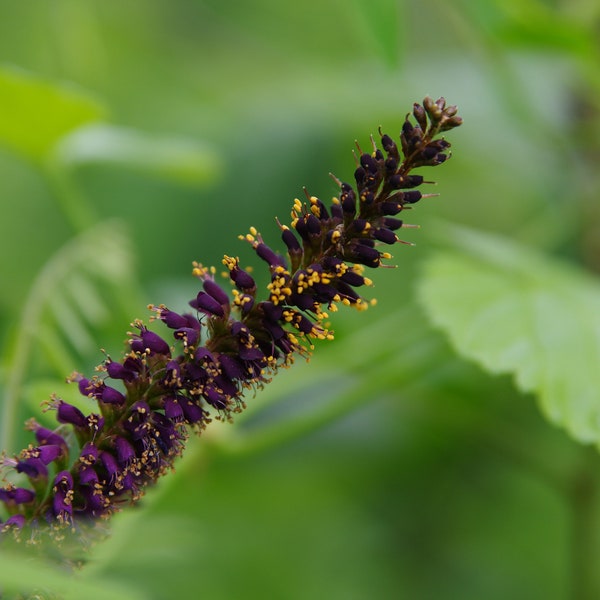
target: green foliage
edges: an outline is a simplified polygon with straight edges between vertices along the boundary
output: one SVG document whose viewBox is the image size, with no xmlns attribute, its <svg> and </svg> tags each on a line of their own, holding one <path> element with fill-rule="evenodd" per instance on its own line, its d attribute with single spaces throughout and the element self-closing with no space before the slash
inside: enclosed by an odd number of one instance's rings
<svg viewBox="0 0 600 600">
<path fill-rule="evenodd" d="M 77 573 L 70 573 L 42 561 L 34 559 L 30 556 L 13 548 L 9 552 L 5 546 L 0 552 L 2 584 L 2 598 L 7 600 L 11 599 L 28 600 L 44 599 L 49 600 L 59 599 L 64 600 L 74 600 L 84 598 L 92 600 L 100 600 L 105 598 L 109 595 L 127 600 L 142 600 L 145 596 L 131 586 L 112 582 L 105 579 L 100 580 L 87 577 L 83 580 Z"/>
<path fill-rule="evenodd" d="M 123 312 L 130 310 L 130 306 L 123 302 L 123 291 L 129 289 L 133 271 L 132 252 L 125 233 L 116 222 L 105 222 L 97 225 L 70 241 L 45 263 L 44 267 L 32 284 L 32 288 L 22 307 L 20 321 L 12 334 L 13 342 L 6 345 L 2 360 L 7 372 L 4 395 L 2 426 L 3 448 L 13 448 L 13 435 L 19 429 L 17 418 L 23 414 L 17 409 L 24 399 L 23 390 L 24 381 L 31 362 L 42 354 L 58 378 L 64 378 L 66 363 L 75 367 L 82 364 L 81 357 L 95 356 L 97 345 L 94 336 L 104 323 L 119 316 L 124 323 Z"/>
<path fill-rule="evenodd" d="M 511 374 L 522 392 L 535 394 L 546 417 L 552 422 L 562 426 L 580 442 L 600 444 L 600 406 L 598 394 L 600 382 L 597 366 L 600 362 L 599 334 L 600 330 L 600 286 L 594 278 L 524 247 L 503 239 L 461 228 L 449 229 L 448 242 L 452 249 L 437 253 L 426 263 L 424 277 L 421 283 L 421 298 L 433 322 L 447 334 L 456 350 L 465 357 L 475 361 L 492 374 Z"/>
<path fill-rule="evenodd" d="M 20 70 L 5 67 L 0 70 L 0 113 L 5 116 L 0 122 L 0 142 L 29 158 L 38 161 L 42 159 L 53 145 L 65 134 L 88 122 L 101 120 L 106 117 L 107 112 L 106 107 L 93 96 L 69 84 L 62 84 L 42 78 Z"/>
<path fill-rule="evenodd" d="M 62 139 L 55 152 L 54 159 L 64 166 L 72 168 L 93 164 L 132 169 L 146 176 L 156 176 L 182 184 L 196 186 L 203 185 L 211 181 L 217 176 L 221 166 L 217 154 L 205 144 L 182 138 L 151 136 L 135 130 L 106 125 L 95 125 L 78 129 L 68 136 Z"/>
<path fill-rule="evenodd" d="M 0 22 L 0 52 L 6 65 L 0 72 L 1 287 L 0 310 L 2 418 L 19 448 L 31 440 L 19 427 L 53 391 L 64 397 L 63 378 L 76 368 L 89 373 L 102 358 L 99 347 L 118 355 L 129 323 L 150 302 L 182 310 L 197 289 L 188 272 L 192 259 L 218 265 L 224 252 L 249 262 L 246 246 L 234 238 L 253 224 L 272 242 L 279 233 L 272 217 L 286 218 L 292 200 L 305 186 L 325 200 L 335 191 L 327 172 L 351 180 L 353 138 L 364 147 L 379 125 L 395 136 L 413 99 L 443 95 L 460 109 L 466 124 L 452 139 L 455 155 L 435 176 L 442 198 L 423 200 L 405 219 L 424 228 L 402 234 L 418 247 L 393 249 L 398 270 L 378 274 L 373 291 L 379 304 L 363 314 L 331 314 L 336 341 L 318 346 L 310 363 L 295 365 L 254 396 L 235 426 L 213 424 L 191 447 L 177 470 L 137 508 L 115 518 L 112 537 L 90 549 L 79 575 L 6 552 L 0 561 L 0 586 L 4 596 L 36 587 L 67 597 L 171 597 L 396 598 L 556 600 L 598 597 L 600 458 L 583 443 L 597 444 L 598 285 L 591 272 L 600 270 L 597 155 L 599 135 L 598 3 L 589 1 L 381 2 L 310 0 L 301 3 L 135 0 L 123 3 L 57 1 L 7 4 Z M 473 229 L 432 227 L 432 217 L 469 225 Z M 433 243 L 442 246 L 421 265 Z"/>
</svg>

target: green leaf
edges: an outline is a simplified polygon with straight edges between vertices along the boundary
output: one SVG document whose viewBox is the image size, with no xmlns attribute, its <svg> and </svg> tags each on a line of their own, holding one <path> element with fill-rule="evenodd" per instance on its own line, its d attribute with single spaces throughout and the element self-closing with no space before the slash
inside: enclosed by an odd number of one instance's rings
<svg viewBox="0 0 600 600">
<path fill-rule="evenodd" d="M 44 157 L 57 140 L 70 131 L 88 122 L 101 120 L 106 117 L 107 108 L 93 96 L 72 85 L 44 79 L 27 72 L 2 66 L 0 72 L 0 143 L 29 158 L 37 161 Z"/>
<path fill-rule="evenodd" d="M 600 444 L 600 286 L 596 280 L 575 268 L 551 259 L 510 241 L 460 228 L 451 228 L 448 235 L 455 249 L 437 253 L 426 264 L 425 275 L 420 286 L 420 298 L 433 322 L 447 334 L 456 350 L 462 355 L 478 363 L 492 374 L 511 374 L 520 390 L 536 394 L 544 414 L 552 422 L 565 428 L 579 442 Z"/>
<path fill-rule="evenodd" d="M 217 155 L 212 149 L 199 141 L 187 138 L 169 137 L 161 137 L 126 128 L 100 124 L 96 124 L 79 129 L 62 140 L 54 157 L 62 164 L 68 166 L 76 166 L 84 164 L 105 164 L 128 168 L 148 174 L 155 175 L 187 185 L 201 185 L 213 179 L 220 172 L 221 165 Z"/>
<path fill-rule="evenodd" d="M 3 448 L 12 448 L 21 389 L 26 378 L 30 364 L 41 350 L 46 350 L 48 363 L 54 365 L 61 377 L 76 365 L 73 349 L 78 355 L 95 349 L 94 328 L 112 319 L 125 304 L 124 298 L 130 298 L 133 278 L 133 258 L 128 236 L 121 224 L 114 221 L 106 221 L 92 227 L 67 243 L 50 257 L 34 281 L 21 313 L 20 321 L 16 327 L 13 343 L 8 343 L 1 361 L 6 366 L 7 378 L 0 427 L 0 436 Z M 79 289 L 82 302 L 85 297 L 95 297 L 95 301 L 85 308 L 73 299 Z"/>
<path fill-rule="evenodd" d="M 400 16 L 400 4 L 395 0 L 371 0 L 367 2 L 363 0 L 354 0 L 354 11 L 349 11 L 349 18 L 353 16 L 357 27 L 362 30 L 370 46 L 379 54 L 389 67 L 398 67 L 400 55 L 400 37 L 402 30 L 402 22 Z"/>
<path fill-rule="evenodd" d="M 84 576 L 78 573 L 70 573 L 66 569 L 50 564 L 26 554 L 21 555 L 14 551 L 8 552 L 4 550 L 0 555 L 0 577 L 2 598 L 22 597 L 21 594 L 31 594 L 36 598 L 55 598 L 59 597 L 64 600 L 85 598 L 91 600 L 103 600 L 108 597 L 114 597 L 126 600 L 141 600 L 144 596 L 130 586 L 111 581 L 106 575 L 101 580 Z"/>
</svg>

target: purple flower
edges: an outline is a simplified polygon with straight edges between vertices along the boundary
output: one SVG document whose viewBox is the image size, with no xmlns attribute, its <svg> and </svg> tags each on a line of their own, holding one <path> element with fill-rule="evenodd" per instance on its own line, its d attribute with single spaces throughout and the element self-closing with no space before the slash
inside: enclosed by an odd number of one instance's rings
<svg viewBox="0 0 600 600">
<path fill-rule="evenodd" d="M 88 421 L 81 411 L 76 407 L 61 400 L 58 404 L 57 411 L 57 419 L 60 423 L 71 424 L 78 428 L 83 429 L 87 427 Z"/>
<path fill-rule="evenodd" d="M 53 485 L 53 512 L 58 521 L 62 523 L 67 523 L 71 521 L 73 510 L 72 504 L 74 495 L 73 482 L 73 477 L 69 471 L 61 471 L 55 477 Z"/>
<path fill-rule="evenodd" d="M 233 297 L 215 281 L 216 270 L 194 262 L 194 273 L 203 285 L 189 305 L 198 313 L 179 313 L 162 305 L 149 307 L 172 333 L 173 346 L 140 321 L 134 321 L 135 333 L 129 333 L 129 349 L 120 362 L 107 358 L 90 379 L 76 373 L 70 377 L 86 400 L 97 403 L 97 411 L 86 415 L 77 407 L 54 397 L 50 406 L 56 410 L 57 432 L 30 421 L 38 446 L 31 445 L 14 458 L 4 457 L 3 465 L 28 477 L 31 489 L 8 484 L 0 488 L 0 499 L 11 516 L 2 524 L 0 532 L 11 530 L 16 537 L 25 526 L 39 534 L 44 518 L 50 522 L 49 534 L 62 536 L 61 527 L 74 526 L 79 519 L 107 517 L 127 503 L 137 501 L 145 489 L 173 466 L 191 430 L 202 431 L 212 418 L 229 419 L 245 407 L 243 392 L 260 388 L 282 367 L 290 365 L 296 356 L 309 356 L 315 340 L 333 337 L 325 324 L 340 303 L 362 309 L 368 305 L 356 289 L 372 285 L 363 268 L 377 268 L 392 257 L 378 248 L 399 241 L 396 232 L 405 225 L 395 215 L 424 197 L 418 189 L 424 177 L 410 173 L 415 167 L 440 165 L 447 159 L 449 143 L 437 135 L 461 124 L 455 108 L 426 97 L 422 106 L 417 104 L 403 126 L 399 146 L 388 135 L 381 134 L 381 148 L 359 153 L 354 186 L 332 177 L 341 190 L 329 207 L 314 195 L 294 202 L 290 226 L 277 222 L 286 251 L 286 257 L 269 247 L 254 228 L 243 238 L 269 269 L 268 295 L 258 299 L 256 281 L 249 271 L 240 267 L 238 258 L 224 257 Z"/>
<path fill-rule="evenodd" d="M 132 350 L 141 354 L 145 353 L 154 354 L 162 354 L 170 356 L 170 348 L 167 342 L 157 334 L 147 329 L 147 327 L 140 323 L 136 323 L 136 326 L 140 329 L 140 334 L 133 335 L 130 343 Z"/>
<path fill-rule="evenodd" d="M 11 529 L 15 529 L 19 530 L 23 528 L 25 524 L 26 520 L 24 515 L 20 514 L 15 514 L 8 518 L 2 525 L 1 531 L 3 532 L 7 531 Z"/>
<path fill-rule="evenodd" d="M 10 486 L 4 488 L 0 488 L 0 501 L 10 505 L 27 504 L 32 502 L 35 498 L 35 493 L 29 489 Z"/>
</svg>

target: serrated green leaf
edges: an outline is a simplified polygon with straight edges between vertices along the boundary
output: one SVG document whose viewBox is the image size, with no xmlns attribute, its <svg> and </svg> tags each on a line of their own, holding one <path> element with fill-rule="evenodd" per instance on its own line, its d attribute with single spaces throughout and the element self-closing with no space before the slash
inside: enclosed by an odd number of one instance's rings
<svg viewBox="0 0 600 600">
<path fill-rule="evenodd" d="M 46 79 L 27 72 L 2 66 L 0 72 L 0 143 L 25 156 L 36 161 L 42 159 L 48 151 L 63 135 L 85 123 L 106 118 L 107 108 L 93 96 L 75 86 Z"/>
<path fill-rule="evenodd" d="M 565 428 L 579 442 L 600 444 L 600 286 L 599 281 L 572 267 L 551 259 L 510 241 L 460 228 L 450 230 L 450 238 L 455 249 L 435 254 L 426 264 L 424 277 L 420 286 L 420 298 L 433 322 L 446 333 L 459 354 L 479 363 L 492 374 L 512 374 L 519 389 L 536 394 L 544 414 L 552 422 Z"/>
<path fill-rule="evenodd" d="M 183 184 L 192 185 L 204 184 L 216 177 L 221 167 L 217 154 L 210 148 L 197 140 L 183 138 L 152 135 L 136 130 L 113 126 L 98 124 L 79 129 L 62 140 L 54 157 L 63 164 L 74 166 L 85 164 L 108 164 L 131 169 L 167 179 Z"/>
</svg>

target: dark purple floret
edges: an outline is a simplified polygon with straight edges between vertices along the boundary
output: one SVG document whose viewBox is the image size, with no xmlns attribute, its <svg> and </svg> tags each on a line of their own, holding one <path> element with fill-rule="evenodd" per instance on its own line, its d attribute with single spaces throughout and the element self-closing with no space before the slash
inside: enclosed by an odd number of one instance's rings
<svg viewBox="0 0 600 600">
<path fill-rule="evenodd" d="M 108 476 L 109 483 L 114 484 L 120 471 L 118 463 L 115 457 L 110 453 L 106 451 L 101 451 L 99 456 L 102 464 Z"/>
<path fill-rule="evenodd" d="M 278 322 L 281 318 L 283 314 L 283 310 L 280 305 L 276 305 L 270 301 L 263 301 L 259 303 L 259 305 L 261 310 L 268 320 L 272 322 Z"/>
<path fill-rule="evenodd" d="M 79 483 L 83 485 L 87 485 L 97 483 L 99 480 L 98 475 L 96 471 L 92 466 L 86 465 L 82 463 L 78 471 L 79 475 Z"/>
<path fill-rule="evenodd" d="M 5 488 L 0 488 L 0 501 L 10 505 L 27 504 L 32 502 L 35 498 L 35 493 L 29 489 L 14 487 L 9 487 Z"/>
<path fill-rule="evenodd" d="M 109 386 L 103 385 L 101 389 L 101 401 L 107 404 L 121 405 L 125 403 L 126 397 L 120 392 L 114 388 Z"/>
<path fill-rule="evenodd" d="M 350 244 L 345 255 L 346 260 L 362 264 L 368 267 L 375 268 L 380 265 L 381 259 L 379 251 L 365 244 L 358 243 Z"/>
<path fill-rule="evenodd" d="M 284 258 L 275 252 L 264 243 L 257 243 L 254 248 L 258 256 L 262 259 L 272 268 L 278 267 L 279 266 L 285 268 L 286 264 Z"/>
<path fill-rule="evenodd" d="M 76 407 L 61 400 L 60 399 L 57 409 L 57 419 L 60 423 L 71 424 L 80 429 L 84 429 L 88 427 L 88 421 L 81 411 Z"/>
<path fill-rule="evenodd" d="M 200 291 L 197 296 L 196 299 L 189 302 L 190 306 L 210 316 L 224 317 L 225 313 L 223 307 L 214 297 L 204 291 Z"/>
<path fill-rule="evenodd" d="M 110 360 L 108 360 L 105 364 L 108 375 L 113 379 L 123 380 L 129 382 L 134 381 L 138 376 L 140 372 L 136 369 L 132 369 L 130 365 L 124 364 Z"/>
<path fill-rule="evenodd" d="M 310 214 L 305 217 L 306 226 L 309 236 L 317 236 L 321 234 L 321 224 L 319 220 L 312 214 Z"/>
<path fill-rule="evenodd" d="M 229 297 L 221 287 L 215 282 L 211 279 L 207 278 L 208 279 L 204 279 L 203 285 L 204 291 L 217 301 L 219 305 L 228 306 L 229 304 Z"/>
<path fill-rule="evenodd" d="M 181 315 L 164 307 L 160 307 L 158 311 L 159 318 L 166 324 L 168 328 L 175 329 L 186 328 L 190 326 L 187 316 Z"/>
<path fill-rule="evenodd" d="M 238 351 L 239 357 L 244 361 L 257 361 L 261 362 L 264 361 L 265 357 L 264 353 L 259 347 L 253 346 L 248 347 L 248 346 L 241 345 Z"/>
<path fill-rule="evenodd" d="M 184 412 L 181 404 L 178 400 L 178 397 L 166 397 L 164 401 L 164 408 L 165 416 L 174 422 L 180 422 L 184 417 Z M 183 397 L 187 402 L 187 398 Z"/>
<path fill-rule="evenodd" d="M 282 239 L 286 246 L 290 255 L 301 255 L 303 251 L 301 246 L 297 238 L 290 229 L 286 227 L 282 231 Z"/>
<path fill-rule="evenodd" d="M 61 522 L 65 523 L 71 520 L 73 509 L 72 505 L 74 492 L 73 487 L 73 479 L 70 471 L 61 471 L 55 476 L 53 491 L 54 491 L 53 506 L 54 516 Z"/>
<path fill-rule="evenodd" d="M 354 271 L 348 271 L 340 277 L 341 281 L 345 283 L 354 287 L 359 287 L 364 285 L 365 281 L 363 276 L 358 273 Z"/>
<path fill-rule="evenodd" d="M 23 473 L 33 480 L 44 479 L 48 477 L 48 470 L 46 466 L 39 458 L 27 458 L 16 463 L 15 470 L 19 473 Z"/>
<path fill-rule="evenodd" d="M 79 392 L 84 396 L 88 396 L 92 394 L 94 389 L 91 381 L 87 378 L 81 376 L 77 379 L 78 383 Z"/>
<path fill-rule="evenodd" d="M 215 408 L 219 410 L 224 410 L 227 406 L 227 400 L 223 394 L 217 391 L 216 387 L 212 386 L 205 386 L 203 393 L 203 396 L 208 403 Z"/>
<path fill-rule="evenodd" d="M 180 397 L 178 402 L 187 422 L 194 424 L 203 421 L 205 414 L 200 406 L 191 400 L 185 397 Z M 173 420 L 178 420 L 176 417 L 170 416 L 174 414 L 174 409 L 171 409 L 169 416 L 165 407 L 165 416 L 167 416 Z"/>
<path fill-rule="evenodd" d="M 24 515 L 20 514 L 15 514 L 8 518 L 2 525 L 2 531 L 6 531 L 12 528 L 21 529 L 24 527 L 26 520 Z"/>
<path fill-rule="evenodd" d="M 134 337 L 131 342 L 131 346 L 134 351 L 143 353 L 149 351 L 150 353 L 170 355 L 170 348 L 167 342 L 157 334 L 149 330 L 145 327 L 141 325 L 139 337 Z"/>
<path fill-rule="evenodd" d="M 395 215 L 402 211 L 402 203 L 395 201 L 384 201 L 379 206 L 380 213 L 383 215 Z"/>
<path fill-rule="evenodd" d="M 80 461 L 84 464 L 90 466 L 95 465 L 99 453 L 97 448 L 93 442 L 87 442 L 83 447 L 80 453 Z"/>
<path fill-rule="evenodd" d="M 378 240 L 384 243 L 389 244 L 395 244 L 398 240 L 398 239 L 394 232 L 389 229 L 385 228 L 378 228 L 373 231 L 373 237 Z"/>
<path fill-rule="evenodd" d="M 64 455 L 65 451 L 63 446 L 55 445 L 45 445 L 39 447 L 35 449 L 35 453 L 40 460 L 46 465 L 50 464 L 56 460 L 60 457 Z"/>
<path fill-rule="evenodd" d="M 170 360 L 165 367 L 165 374 L 162 380 L 163 384 L 168 387 L 173 387 L 177 388 L 181 386 L 181 367 L 180 363 L 176 360 Z"/>
<path fill-rule="evenodd" d="M 66 450 L 67 446 L 66 442 L 63 437 L 56 433 L 46 428 L 41 426 L 34 421 L 32 421 L 30 426 L 34 429 L 36 438 L 38 442 L 41 446 L 46 445 L 55 445 L 60 447 L 64 450 Z"/>
<path fill-rule="evenodd" d="M 224 354 L 221 354 L 219 357 L 220 365 L 224 373 L 231 379 L 244 379 L 245 375 L 244 369 L 242 365 L 235 357 Z"/>
<path fill-rule="evenodd" d="M 188 346 L 196 346 L 200 339 L 200 328 L 195 328 L 183 327 L 174 331 L 174 338 L 181 340 Z"/>
<path fill-rule="evenodd" d="M 120 465 L 126 465 L 135 459 L 136 454 L 133 447 L 125 438 L 121 437 L 117 437 L 115 441 L 115 447 L 117 455 L 117 460 Z"/>
</svg>

